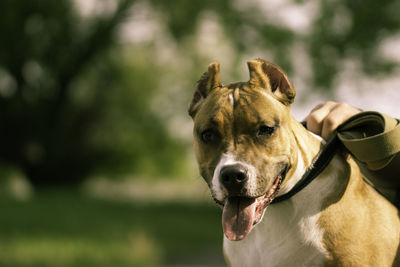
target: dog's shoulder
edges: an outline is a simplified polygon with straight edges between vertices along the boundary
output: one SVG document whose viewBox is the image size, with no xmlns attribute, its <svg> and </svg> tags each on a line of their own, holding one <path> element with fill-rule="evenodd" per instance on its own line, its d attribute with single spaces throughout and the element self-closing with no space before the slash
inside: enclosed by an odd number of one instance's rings
<svg viewBox="0 0 400 267">
<path fill-rule="evenodd" d="M 383 263 L 378 261 L 378 259 L 394 259 L 397 249 L 399 241 L 400 223 L 397 209 L 378 193 L 368 184 L 364 182 L 362 175 L 358 166 L 352 157 L 348 155 L 340 155 L 340 157 L 333 161 L 326 171 L 329 172 L 329 168 L 336 169 L 337 177 L 336 189 L 326 198 L 323 205 L 318 223 L 324 231 L 323 243 L 329 254 L 328 259 L 328 265 L 336 266 L 348 263 L 353 263 L 360 266 L 391 266 L 392 262 Z"/>
</svg>

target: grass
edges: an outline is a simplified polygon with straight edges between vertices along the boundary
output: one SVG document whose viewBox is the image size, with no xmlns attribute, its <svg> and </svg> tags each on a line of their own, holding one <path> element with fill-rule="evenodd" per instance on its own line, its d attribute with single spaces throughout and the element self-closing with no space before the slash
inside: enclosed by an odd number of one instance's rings
<svg viewBox="0 0 400 267">
<path fill-rule="evenodd" d="M 207 203 L 184 203 L 171 201 L 166 203 L 130 202 L 95 199 L 75 192 L 53 192 L 41 192 L 29 201 L 23 202 L 6 198 L 0 199 L 0 266 L 30 267 L 63 266 L 183 266 L 197 265 L 212 266 L 223 266 L 221 247 L 222 233 L 220 223 L 221 213 L 218 207 Z"/>
</svg>

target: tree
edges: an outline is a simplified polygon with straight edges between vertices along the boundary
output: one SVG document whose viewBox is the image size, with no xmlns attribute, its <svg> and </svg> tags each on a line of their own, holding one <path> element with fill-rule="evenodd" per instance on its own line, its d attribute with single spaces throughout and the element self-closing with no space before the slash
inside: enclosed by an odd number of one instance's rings
<svg viewBox="0 0 400 267">
<path fill-rule="evenodd" d="M 1 84 L 0 107 L 0 160 L 20 167 L 34 185 L 75 184 L 80 181 L 96 166 L 110 157 L 110 153 L 92 142 L 93 128 L 102 121 L 103 112 L 102 107 L 108 95 L 105 87 L 91 90 L 92 95 L 83 102 L 76 101 L 77 82 L 87 79 L 89 70 L 101 59 L 107 60 L 107 53 L 115 44 L 115 33 L 133 2 L 128 0 L 121 1 L 113 14 L 94 18 L 90 21 L 85 21 L 80 17 L 71 1 L 64 0 L 58 1 L 41 0 L 35 1 L 23 1 L 5 0 L 0 3 L 0 34 L 2 41 L 0 47 Z M 95 79 L 101 79 L 98 72 Z"/>
<path fill-rule="evenodd" d="M 182 40 L 194 33 L 202 15 L 206 12 L 212 12 L 217 15 L 219 21 L 236 50 L 235 56 L 239 57 L 256 47 L 260 47 L 273 53 L 274 61 L 290 73 L 293 69 L 293 61 L 290 52 L 294 44 L 300 44 L 304 46 L 311 60 L 313 73 L 310 87 L 328 92 L 332 90 L 332 84 L 344 61 L 350 59 L 358 61 L 366 74 L 378 76 L 393 71 L 398 63 L 389 58 L 383 58 L 378 48 L 384 39 L 392 36 L 399 32 L 400 26 L 400 20 L 396 11 L 399 7 L 399 2 L 394 0 L 377 1 L 371 0 L 361 1 L 343 0 L 316 2 L 300 0 L 284 1 L 228 1 L 196 0 L 192 1 L 178 0 L 165 1 L 161 0 L 151 0 L 155 8 L 163 12 L 172 35 L 178 40 Z M 304 30 L 299 30 L 294 26 L 283 23 L 276 13 L 299 15 L 305 17 L 310 21 L 310 25 Z M 292 24 L 296 24 L 296 19 L 292 18 Z"/>
<path fill-rule="evenodd" d="M 399 63 L 380 55 L 378 48 L 382 40 L 399 32 L 398 0 L 373 1 L 338 0 L 325 2 L 296 0 L 283 1 L 283 5 L 275 1 L 150 0 L 146 1 L 119 0 L 115 10 L 87 18 L 80 15 L 72 0 L 37 0 L 33 1 L 15 0 L 2 0 L 0 4 L 0 130 L 0 162 L 19 166 L 34 185 L 75 184 L 96 171 L 111 173 L 131 172 L 138 173 L 146 172 L 151 175 L 175 175 L 185 157 L 186 144 L 173 138 L 161 115 L 165 111 L 152 108 L 154 96 L 161 92 L 171 92 L 173 87 L 179 87 L 187 103 L 196 79 L 204 69 L 207 61 L 196 49 L 193 41 L 198 33 L 198 26 L 204 19 L 204 14 L 213 14 L 222 30 L 225 38 L 232 48 L 232 68 L 223 66 L 233 77 L 242 67 L 242 58 L 256 47 L 269 52 L 274 62 L 282 66 L 290 74 L 294 68 L 292 49 L 299 44 L 304 48 L 310 60 L 310 88 L 332 92 L 333 84 L 345 59 L 357 60 L 368 75 L 378 75 L 391 72 Z M 137 46 L 123 45 L 118 41 L 117 34 L 136 3 L 145 3 L 160 14 L 159 21 L 166 29 L 165 35 L 169 37 L 177 48 L 179 55 L 168 63 L 161 63 L 154 55 L 164 48 L 153 43 Z M 309 6 L 308 11 L 296 11 L 309 19 L 309 25 L 301 32 L 293 26 L 281 21 L 277 14 L 283 14 L 291 8 L 301 8 Z M 186 107 L 179 99 L 170 99 L 171 105 L 180 106 L 175 111 L 183 114 Z M 165 76 L 171 76 L 169 84 L 161 84 Z"/>
</svg>

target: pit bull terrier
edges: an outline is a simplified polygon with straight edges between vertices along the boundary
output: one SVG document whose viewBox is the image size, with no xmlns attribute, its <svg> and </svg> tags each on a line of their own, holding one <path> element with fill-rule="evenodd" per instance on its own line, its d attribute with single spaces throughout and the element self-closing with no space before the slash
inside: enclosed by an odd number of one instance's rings
<svg viewBox="0 0 400 267">
<path fill-rule="evenodd" d="M 355 161 L 344 150 L 337 153 L 318 177 L 291 198 L 274 204 L 274 199 L 291 191 L 310 168 L 323 147 L 323 140 L 312 134 L 291 116 L 290 107 L 295 97 L 295 91 L 284 72 L 277 66 L 264 60 L 258 59 L 247 62 L 251 79 L 247 82 L 238 82 L 225 85 L 221 84 L 219 63 L 212 63 L 199 81 L 188 111 L 194 121 L 194 148 L 200 172 L 210 189 L 212 197 L 223 208 L 222 223 L 224 233 L 223 252 L 229 266 L 389 266 L 400 264 L 397 259 L 400 233 L 400 223 L 397 209 L 365 182 Z"/>
</svg>

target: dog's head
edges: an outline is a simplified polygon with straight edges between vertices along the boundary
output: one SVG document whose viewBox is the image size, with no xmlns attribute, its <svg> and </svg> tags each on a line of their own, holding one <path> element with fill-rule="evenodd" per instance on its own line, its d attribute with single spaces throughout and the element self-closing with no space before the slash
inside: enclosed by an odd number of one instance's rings
<svg viewBox="0 0 400 267">
<path fill-rule="evenodd" d="M 212 195 L 216 202 L 223 206 L 223 226 L 225 234 L 230 240 L 240 240 L 247 236 L 253 226 L 261 220 L 265 209 L 277 194 L 286 174 L 296 158 L 291 142 L 293 135 L 289 128 L 291 118 L 290 111 L 290 105 L 294 100 L 295 92 L 285 73 L 277 66 L 261 59 L 248 61 L 250 80 L 246 82 L 240 82 L 223 85 L 220 79 L 219 63 L 210 64 L 207 72 L 203 74 L 198 84 L 189 108 L 189 113 L 194 121 L 194 148 L 201 175 L 208 184 Z"/>
</svg>

